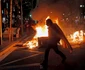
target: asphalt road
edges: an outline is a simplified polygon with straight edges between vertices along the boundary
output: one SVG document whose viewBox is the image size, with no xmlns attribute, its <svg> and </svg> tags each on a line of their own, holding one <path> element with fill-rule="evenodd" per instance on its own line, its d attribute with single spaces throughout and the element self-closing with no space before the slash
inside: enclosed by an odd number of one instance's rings
<svg viewBox="0 0 85 70">
<path fill-rule="evenodd" d="M 16 49 L 12 51 L 5 59 L 0 62 L 0 70 L 40 70 L 40 64 L 43 60 L 45 48 L 39 48 L 41 49 L 35 48 L 37 49 L 30 50 L 26 47 L 20 46 L 13 46 L 15 47 L 12 47 Z M 61 61 L 61 57 L 52 50 L 50 51 L 49 56 L 49 63 L 48 70 L 85 70 L 85 45 L 83 44 L 81 45 L 74 45 L 76 46 L 80 46 L 77 48 L 75 48 L 72 54 L 70 53 L 69 52 L 68 48 L 64 48 L 60 47 L 59 49 L 66 55 L 67 59 L 65 64 L 62 64 Z"/>
</svg>

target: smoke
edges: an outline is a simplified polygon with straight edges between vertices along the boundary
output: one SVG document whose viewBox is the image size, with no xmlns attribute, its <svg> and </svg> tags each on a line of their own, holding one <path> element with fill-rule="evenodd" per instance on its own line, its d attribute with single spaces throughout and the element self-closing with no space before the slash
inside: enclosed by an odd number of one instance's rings
<svg viewBox="0 0 85 70">
<path fill-rule="evenodd" d="M 39 20 L 46 18 L 48 16 L 57 17 L 61 17 L 61 13 L 66 10 L 67 12 L 69 9 L 63 1 L 53 0 L 40 0 L 38 4 L 38 7 L 33 10 L 32 13 L 34 19 Z"/>
<path fill-rule="evenodd" d="M 53 20 L 58 18 L 59 20 L 59 24 L 60 24 L 62 29 L 65 33 L 66 34 L 70 34 L 76 31 L 77 30 L 83 29 L 82 30 L 84 29 L 84 25 L 80 22 L 80 18 L 79 16 L 78 19 L 79 22 L 76 22 L 77 18 L 76 20 L 76 16 L 78 16 L 80 12 L 79 7 L 78 9 L 78 4 L 75 3 L 78 3 L 74 0 L 69 1 L 71 0 L 39 0 L 39 2 L 37 6 L 38 6 L 38 7 L 31 11 L 32 15 L 33 15 L 33 19 L 38 20 L 40 24 L 46 23 L 45 22 L 45 20 L 47 16 L 50 16 L 52 20 L 53 18 Z M 64 15 L 63 17 L 63 12 L 64 14 Z M 65 16 L 65 15 L 69 15 L 67 16 Z M 64 18 L 64 22 L 63 20 Z M 70 14 L 71 13 L 73 14 Z"/>
</svg>

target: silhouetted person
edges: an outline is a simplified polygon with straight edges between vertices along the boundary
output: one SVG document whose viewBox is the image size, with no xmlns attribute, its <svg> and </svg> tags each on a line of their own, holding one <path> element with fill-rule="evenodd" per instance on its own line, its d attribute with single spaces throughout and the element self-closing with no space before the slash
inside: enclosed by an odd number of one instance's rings
<svg viewBox="0 0 85 70">
<path fill-rule="evenodd" d="M 48 58 L 50 50 L 51 49 L 52 49 L 57 53 L 55 54 L 59 54 L 60 55 L 62 59 L 62 63 L 64 63 L 66 59 L 66 56 L 58 49 L 58 45 L 57 42 L 58 44 L 61 38 L 67 45 L 71 50 L 72 51 L 73 50 L 70 44 L 66 38 L 64 34 L 57 24 L 54 24 L 51 19 L 47 19 L 46 22 L 47 27 L 48 25 L 48 42 L 47 43 L 48 45 L 45 51 L 45 54 L 43 63 L 41 63 L 41 64 L 45 70 L 47 70 L 48 64 Z"/>
</svg>

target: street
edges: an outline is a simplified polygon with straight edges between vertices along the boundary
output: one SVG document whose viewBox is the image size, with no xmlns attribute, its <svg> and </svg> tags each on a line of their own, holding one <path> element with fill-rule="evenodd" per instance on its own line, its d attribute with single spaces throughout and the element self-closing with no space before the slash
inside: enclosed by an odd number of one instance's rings
<svg viewBox="0 0 85 70">
<path fill-rule="evenodd" d="M 85 70 L 85 0 L 0 0 L 0 70 L 43 70 L 40 64 L 41 64 L 44 59 L 45 51 L 47 47 L 48 43 L 49 43 L 49 48 L 52 48 L 49 53 L 48 64 L 48 69 L 46 70 Z M 59 50 L 65 54 L 66 55 L 66 60 L 65 63 L 62 63 L 62 58 L 57 54 L 54 51 L 56 47 L 56 44 L 59 44 L 57 45 L 59 49 Z M 72 49 L 71 46 L 73 47 L 73 52 L 71 53 L 72 50 L 71 51 L 68 47 L 69 47 Z M 50 47 L 51 44 L 52 47 Z M 61 46 L 62 44 L 63 46 L 63 47 Z M 59 51 L 56 52 L 59 53 Z M 62 55 L 61 52 L 60 54 Z M 65 56 L 61 56 L 64 57 L 65 57 Z M 65 37 L 66 35 L 66 39 Z M 47 50 L 49 51 L 49 49 Z"/>
<path fill-rule="evenodd" d="M 31 50 L 26 47 L 22 46 L 19 46 L 17 45 L 12 48 L 14 48 L 16 49 L 12 51 L 5 59 L 0 62 L 0 70 L 40 70 L 40 64 L 43 60 L 45 48 L 36 48 Z M 77 45 L 75 46 L 80 46 L 79 48 L 75 48 L 73 52 L 74 53 L 69 53 L 69 49 L 68 48 L 64 48 L 60 47 L 58 48 L 66 55 L 67 59 L 65 64 L 62 64 L 61 61 L 61 57 L 59 55 L 55 54 L 56 53 L 52 50 L 50 51 L 49 56 L 49 61 L 48 70 L 85 70 L 85 47 L 84 47 L 85 45 L 83 44 L 81 45 Z"/>
</svg>

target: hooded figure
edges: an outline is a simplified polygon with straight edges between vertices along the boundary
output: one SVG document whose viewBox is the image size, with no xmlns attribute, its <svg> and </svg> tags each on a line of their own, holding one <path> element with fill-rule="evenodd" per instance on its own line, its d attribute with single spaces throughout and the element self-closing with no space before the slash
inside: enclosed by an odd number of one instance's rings
<svg viewBox="0 0 85 70">
<path fill-rule="evenodd" d="M 72 53 L 72 49 L 73 50 L 70 44 L 66 38 L 63 32 L 59 27 L 58 25 L 53 23 L 51 19 L 47 19 L 46 22 L 47 27 L 48 25 L 48 42 L 47 43 L 48 45 L 45 51 L 45 54 L 43 63 L 41 63 L 41 64 L 45 70 L 47 70 L 48 64 L 48 58 L 50 50 L 51 49 L 52 49 L 56 52 L 55 53 L 60 55 L 62 59 L 62 63 L 64 63 L 66 59 L 66 57 L 58 48 L 58 44 L 61 38 L 63 40 L 70 49 Z"/>
</svg>

